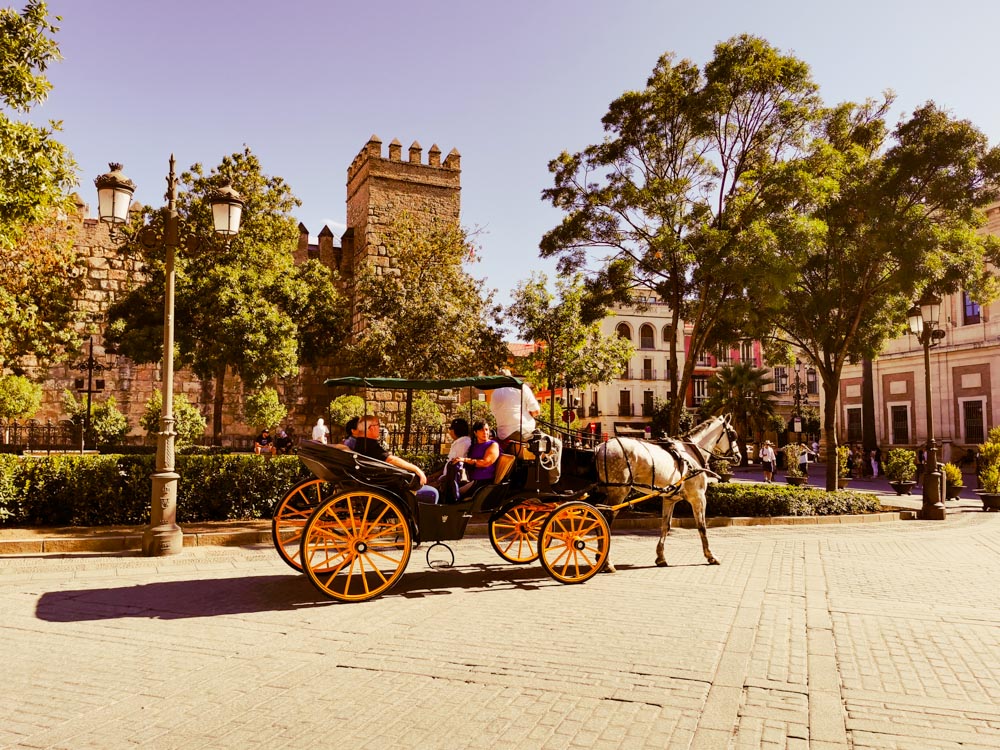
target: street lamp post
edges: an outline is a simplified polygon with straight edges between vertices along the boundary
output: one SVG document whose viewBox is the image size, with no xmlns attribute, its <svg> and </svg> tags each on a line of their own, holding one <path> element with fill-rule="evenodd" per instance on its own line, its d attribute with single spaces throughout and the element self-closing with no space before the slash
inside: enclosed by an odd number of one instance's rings
<svg viewBox="0 0 1000 750">
<path fill-rule="evenodd" d="M 183 534 L 176 522 L 176 507 L 178 475 L 175 470 L 175 437 L 173 404 L 175 253 L 182 240 L 196 239 L 183 225 L 176 208 L 177 184 L 174 155 L 170 156 L 167 180 L 166 206 L 163 210 L 163 225 L 162 234 L 149 225 L 140 229 L 135 238 L 148 247 L 162 245 L 165 250 L 165 281 L 162 382 L 162 408 L 157 442 L 156 469 L 152 476 L 151 520 L 143 535 L 142 550 L 146 556 L 161 556 L 181 553 L 183 546 Z M 135 189 L 134 183 L 123 175 L 121 164 L 112 163 L 110 172 L 95 179 L 98 192 L 98 212 L 101 220 L 112 225 L 112 230 L 127 223 L 129 205 Z M 227 184 L 210 195 L 215 232 L 228 239 L 238 232 L 244 203 L 237 192 Z"/>
<path fill-rule="evenodd" d="M 80 443 L 82 453 L 87 447 L 89 441 L 92 445 L 91 432 L 92 408 L 92 394 L 103 391 L 104 387 L 103 381 L 98 379 L 95 387 L 93 376 L 94 372 L 100 373 L 113 370 L 114 364 L 104 364 L 95 359 L 93 338 L 91 335 L 89 343 L 89 351 L 87 359 L 73 365 L 72 369 L 87 373 L 86 389 L 83 388 L 83 378 L 76 380 L 76 391 L 87 394 L 87 410 L 85 414 Z M 113 349 L 106 347 L 104 352 L 111 355 L 117 354 Z"/>
<path fill-rule="evenodd" d="M 908 313 L 909 332 L 916 336 L 923 348 L 925 373 L 925 392 L 927 419 L 927 458 L 923 480 L 922 506 L 918 517 L 922 520 L 944 520 L 946 516 L 946 509 L 942 501 L 941 481 L 942 477 L 937 465 L 937 444 L 934 436 L 930 360 L 929 353 L 931 348 L 937 345 L 945 336 L 945 332 L 937 328 L 940 317 L 941 299 L 927 290 L 918 304 L 911 307 Z"/>
<path fill-rule="evenodd" d="M 803 430 L 802 409 L 802 403 L 804 399 L 808 406 L 808 398 L 807 385 L 801 381 L 801 375 L 802 363 L 800 359 L 795 357 L 795 370 L 794 391 L 793 395 L 794 403 L 794 408 L 793 431 L 800 434 Z"/>
</svg>

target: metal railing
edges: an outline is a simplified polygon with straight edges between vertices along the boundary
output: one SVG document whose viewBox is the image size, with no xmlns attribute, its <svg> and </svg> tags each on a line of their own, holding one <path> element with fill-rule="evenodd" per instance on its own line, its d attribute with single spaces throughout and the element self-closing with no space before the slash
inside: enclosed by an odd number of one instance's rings
<svg viewBox="0 0 1000 750">
<path fill-rule="evenodd" d="M 0 420 L 0 452 L 9 453 L 21 453 L 25 451 L 56 451 L 79 450 L 81 445 L 81 433 L 82 427 L 69 420 L 47 420 L 43 422 L 31 419 L 22 421 L 12 420 Z"/>
</svg>

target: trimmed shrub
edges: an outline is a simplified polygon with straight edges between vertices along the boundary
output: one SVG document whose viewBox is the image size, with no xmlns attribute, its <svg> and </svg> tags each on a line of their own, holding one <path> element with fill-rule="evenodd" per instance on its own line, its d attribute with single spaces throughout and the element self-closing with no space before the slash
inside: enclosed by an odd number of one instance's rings
<svg viewBox="0 0 1000 750">
<path fill-rule="evenodd" d="M 742 483 L 711 483 L 707 490 L 707 500 L 706 515 L 710 517 L 759 517 L 861 514 L 880 512 L 881 507 L 876 496 L 847 490 L 830 492 L 821 489 L 770 484 Z M 674 515 L 680 517 L 690 517 L 692 513 L 690 505 L 685 501 L 676 505 Z M 659 500 L 641 504 L 647 509 L 656 513 L 659 509 Z"/>
<path fill-rule="evenodd" d="M 155 468 L 155 457 L 140 455 L 67 455 L 36 457 L 0 456 L 0 522 L 8 525 L 63 526 L 138 525 L 149 520 L 151 500 L 151 475 Z M 246 454 L 177 456 L 176 469 L 181 476 L 178 488 L 178 522 L 267 518 L 274 504 L 297 482 L 309 474 L 296 457 L 265 458 Z"/>
</svg>

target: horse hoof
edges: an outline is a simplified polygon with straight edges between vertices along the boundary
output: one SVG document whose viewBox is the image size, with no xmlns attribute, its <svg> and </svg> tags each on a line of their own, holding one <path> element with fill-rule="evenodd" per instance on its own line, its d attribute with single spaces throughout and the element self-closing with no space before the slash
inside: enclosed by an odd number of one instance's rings
<svg viewBox="0 0 1000 750">
<path fill-rule="evenodd" d="M 708 564 L 711 565 L 719 565 L 720 563 L 716 558 L 712 557 L 708 559 Z"/>
<path fill-rule="evenodd" d="M 606 573 L 612 574 L 617 572 L 616 568 L 609 562 L 607 562 L 602 569 L 601 572 Z"/>
<path fill-rule="evenodd" d="M 668 563 L 664 560 L 660 559 L 655 561 L 656 566 L 661 567 L 667 567 Z"/>
</svg>

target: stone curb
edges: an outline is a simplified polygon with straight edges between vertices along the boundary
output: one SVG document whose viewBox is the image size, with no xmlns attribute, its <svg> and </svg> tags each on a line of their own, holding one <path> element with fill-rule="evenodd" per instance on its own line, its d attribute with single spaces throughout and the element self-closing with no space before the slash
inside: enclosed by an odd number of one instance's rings
<svg viewBox="0 0 1000 750">
<path fill-rule="evenodd" d="M 0 555 L 20 555 L 88 552 L 127 552 L 141 550 L 142 533 L 104 534 L 85 536 L 44 537 L 0 540 Z M 905 510 L 872 514 L 833 516 L 773 517 L 715 517 L 707 519 L 708 528 L 786 525 L 816 525 L 874 523 L 907 520 L 915 518 L 915 512 Z M 239 546 L 271 543 L 270 529 L 246 529 L 215 532 L 184 532 L 183 542 L 185 547 L 208 546 Z M 659 531 L 660 517 L 616 519 L 613 531 L 628 532 L 648 530 Z M 489 527 L 485 522 L 469 523 L 465 536 L 487 536 Z M 694 518 L 675 518 L 671 521 L 674 528 L 696 529 Z"/>
</svg>

